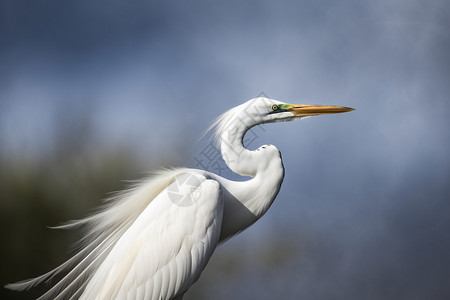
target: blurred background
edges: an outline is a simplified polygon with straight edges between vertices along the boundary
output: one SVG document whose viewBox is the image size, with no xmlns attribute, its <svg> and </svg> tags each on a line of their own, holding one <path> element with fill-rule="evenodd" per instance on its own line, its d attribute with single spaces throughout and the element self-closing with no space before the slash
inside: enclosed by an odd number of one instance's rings
<svg viewBox="0 0 450 300">
<path fill-rule="evenodd" d="M 186 299 L 450 299 L 450 98 L 450 3 L 444 0 L 318 1 L 132 1 L 0 1 L 0 171 L 1 285 L 45 273 L 70 257 L 70 247 L 82 233 L 47 229 L 63 222 L 89 215 L 109 193 L 127 187 L 125 180 L 139 179 L 153 168 L 173 166 L 206 167 L 213 172 L 219 165 L 204 160 L 203 154 L 210 140 L 197 138 L 221 112 L 261 94 L 289 103 L 325 104 L 355 107 L 356 111 L 341 115 L 315 117 L 293 123 L 272 124 L 252 129 L 251 149 L 270 142 L 282 151 L 287 176 L 278 197 L 267 214 L 251 228 L 221 246 Z M 15 293 L 1 288 L 0 299 L 33 299 L 41 292 Z M 218 170 L 231 179 L 239 178 L 226 170 Z"/>
</svg>

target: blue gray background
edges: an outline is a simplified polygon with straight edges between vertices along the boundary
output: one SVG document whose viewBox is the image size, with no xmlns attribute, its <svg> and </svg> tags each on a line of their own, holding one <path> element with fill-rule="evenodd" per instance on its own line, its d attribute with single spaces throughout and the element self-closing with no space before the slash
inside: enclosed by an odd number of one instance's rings
<svg viewBox="0 0 450 300">
<path fill-rule="evenodd" d="M 119 179 L 136 179 L 151 168 L 172 165 L 196 167 L 209 143 L 207 139 L 197 140 L 202 132 L 221 112 L 261 94 L 289 103 L 342 105 L 357 108 L 351 113 L 310 118 L 292 123 L 271 124 L 253 129 L 254 138 L 248 146 L 254 148 L 266 143 L 275 144 L 283 154 L 286 176 L 279 196 L 267 214 L 251 228 L 219 248 L 196 286 L 186 295 L 187 299 L 449 299 L 450 295 L 450 151 L 449 117 L 450 113 L 450 6 L 448 1 L 399 0 L 393 1 L 182 1 L 2 1 L 0 6 L 0 130 L 2 233 L 2 284 L 43 273 L 67 258 L 66 248 L 78 237 L 66 232 L 55 233 L 42 227 L 87 215 L 111 189 L 121 188 Z M 18 298 L 27 296 L 2 291 L 3 298 Z M 109 178 L 109 183 L 100 184 L 101 178 Z M 231 179 L 237 177 L 224 171 Z"/>
</svg>

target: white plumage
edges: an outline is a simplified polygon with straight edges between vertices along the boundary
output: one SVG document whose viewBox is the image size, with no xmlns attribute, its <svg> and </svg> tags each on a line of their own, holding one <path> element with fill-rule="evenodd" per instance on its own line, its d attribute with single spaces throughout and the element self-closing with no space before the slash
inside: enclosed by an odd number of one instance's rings
<svg viewBox="0 0 450 300">
<path fill-rule="evenodd" d="M 206 171 L 191 169 L 173 169 L 160 171 L 150 178 L 137 183 L 132 188 L 113 197 L 99 213 L 81 220 L 71 222 L 58 228 L 70 229 L 81 226 L 87 228 L 87 233 L 81 242 L 85 245 L 79 253 L 57 268 L 39 277 L 22 282 L 6 285 L 9 289 L 24 290 L 51 279 L 60 272 L 68 273 L 39 299 L 181 299 L 190 286 L 198 279 L 215 249 L 222 242 L 250 226 L 266 212 L 277 195 L 284 177 L 284 169 L 280 153 L 275 146 L 265 145 L 253 151 L 246 149 L 242 143 L 245 133 L 252 127 L 259 124 L 298 119 L 313 115 L 345 112 L 353 109 L 342 107 L 328 106 L 293 105 L 266 98 L 255 98 L 223 114 L 213 125 L 223 158 L 231 170 L 241 175 L 253 177 L 246 181 L 232 181 Z"/>
<path fill-rule="evenodd" d="M 215 181 L 193 173 L 182 174 L 199 177 L 198 184 L 195 188 L 201 190 L 193 205 L 179 206 L 170 199 L 166 189 L 157 196 L 142 212 L 127 231 L 119 238 L 114 247 L 94 274 L 87 285 L 81 299 L 169 299 L 186 290 L 198 277 L 205 266 L 218 243 L 222 220 L 223 204 L 219 184 Z M 192 186 L 183 185 L 180 194 L 194 193 L 189 190 Z"/>
</svg>

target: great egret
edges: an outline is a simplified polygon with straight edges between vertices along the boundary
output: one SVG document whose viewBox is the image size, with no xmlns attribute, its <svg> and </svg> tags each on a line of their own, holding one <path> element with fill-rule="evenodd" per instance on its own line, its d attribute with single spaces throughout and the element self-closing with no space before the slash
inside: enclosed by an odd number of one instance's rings
<svg viewBox="0 0 450 300">
<path fill-rule="evenodd" d="M 117 195 L 98 213 L 84 219 L 73 221 L 58 228 L 69 229 L 84 225 L 87 229 L 87 234 L 82 240 L 84 248 L 70 259 L 55 269 L 39 277 L 21 282 L 7 285 L 9 289 L 24 290 L 51 279 L 57 274 L 63 272 L 68 273 L 39 299 L 181 299 L 190 286 L 197 280 L 218 245 L 250 226 L 266 212 L 279 192 L 284 176 L 284 169 L 280 152 L 274 145 L 264 145 L 253 151 L 246 149 L 243 144 L 243 138 L 246 132 L 255 125 L 283 121 L 290 121 L 316 115 L 349 112 L 352 108 L 333 106 L 311 105 L 295 105 L 259 96 L 222 114 L 210 128 L 214 128 L 214 136 L 220 147 L 223 158 L 230 169 L 240 175 L 253 177 L 246 181 L 232 181 L 204 170 L 181 168 L 160 171 L 152 177 Z"/>
</svg>

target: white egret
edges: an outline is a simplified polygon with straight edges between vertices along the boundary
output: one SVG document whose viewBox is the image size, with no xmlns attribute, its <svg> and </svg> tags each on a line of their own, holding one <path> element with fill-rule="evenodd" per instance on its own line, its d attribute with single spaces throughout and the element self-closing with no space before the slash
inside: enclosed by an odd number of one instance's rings
<svg viewBox="0 0 450 300">
<path fill-rule="evenodd" d="M 217 119 L 210 129 L 214 128 L 214 135 L 220 147 L 223 158 L 230 169 L 239 175 L 252 177 L 246 181 L 232 181 L 207 171 L 194 169 L 180 168 L 161 171 L 124 192 L 117 195 L 97 214 L 59 227 L 69 229 L 85 225 L 87 233 L 83 240 L 84 248 L 61 266 L 39 277 L 22 282 L 6 285 L 9 289 L 24 290 L 51 279 L 60 272 L 68 273 L 39 299 L 181 299 L 192 284 L 196 282 L 209 260 L 216 247 L 227 239 L 247 228 L 264 215 L 278 194 L 284 177 L 284 169 L 280 152 L 274 145 L 264 145 L 253 151 L 246 149 L 243 144 L 243 137 L 250 128 L 259 124 L 294 120 L 316 115 L 347 112 L 353 110 L 347 107 L 312 105 L 293 105 L 263 97 L 253 99 L 226 112 Z"/>
</svg>

